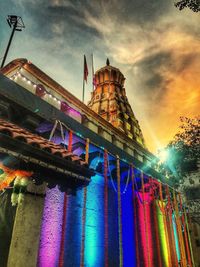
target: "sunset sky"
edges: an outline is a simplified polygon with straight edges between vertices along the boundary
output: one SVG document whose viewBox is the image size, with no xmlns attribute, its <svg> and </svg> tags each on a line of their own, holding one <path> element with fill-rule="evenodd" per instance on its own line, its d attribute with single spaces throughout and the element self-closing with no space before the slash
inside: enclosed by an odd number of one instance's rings
<svg viewBox="0 0 200 267">
<path fill-rule="evenodd" d="M 187 9 L 180 11 L 174 7 L 174 0 L 128 0 L 124 1 L 114 0 L 110 1 L 42 0 L 9 0 L 0 2 L 0 57 L 3 56 L 10 34 L 10 29 L 6 21 L 6 15 L 11 14 L 22 16 L 26 27 L 22 32 L 16 32 L 6 63 L 16 58 L 27 58 L 80 99 L 82 94 L 83 58 L 84 53 L 87 58 L 89 68 L 91 68 L 91 53 L 94 54 L 95 70 L 105 65 L 106 58 L 109 57 L 111 65 L 119 68 L 126 78 L 125 86 L 128 98 L 142 129 L 148 148 L 154 152 L 159 148 L 165 146 L 178 130 L 180 116 L 193 117 L 199 115 L 200 97 L 200 13 L 195 13 Z M 86 90 L 86 99 L 89 99 L 92 86 L 89 80 Z"/>
</svg>

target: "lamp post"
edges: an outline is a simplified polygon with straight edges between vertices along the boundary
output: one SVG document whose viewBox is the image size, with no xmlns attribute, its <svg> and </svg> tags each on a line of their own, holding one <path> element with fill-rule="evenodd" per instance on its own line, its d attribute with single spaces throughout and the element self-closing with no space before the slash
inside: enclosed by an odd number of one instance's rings
<svg viewBox="0 0 200 267">
<path fill-rule="evenodd" d="M 14 35 L 15 30 L 16 31 L 22 31 L 23 27 L 24 29 L 25 27 L 24 23 L 21 17 L 20 16 L 12 15 L 8 15 L 7 20 L 7 21 L 9 25 L 11 29 L 12 27 L 12 31 L 10 37 L 5 53 L 1 64 L 1 67 L 2 69 L 6 60 L 9 49 Z"/>
</svg>

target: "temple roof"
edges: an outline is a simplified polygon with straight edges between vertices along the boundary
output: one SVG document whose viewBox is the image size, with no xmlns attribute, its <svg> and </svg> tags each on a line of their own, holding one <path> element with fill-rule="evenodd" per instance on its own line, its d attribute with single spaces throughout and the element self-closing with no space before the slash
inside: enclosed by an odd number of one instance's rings
<svg viewBox="0 0 200 267">
<path fill-rule="evenodd" d="M 44 99 L 52 105 L 62 111 L 62 107 L 61 102 L 65 101 L 68 105 L 79 112 L 80 116 L 80 120 L 82 120 L 82 125 L 87 120 L 96 126 L 101 127 L 106 131 L 110 133 L 111 137 L 116 136 L 120 140 L 125 143 L 132 147 L 131 149 L 136 149 L 140 155 L 145 154 L 146 156 L 151 158 L 153 156 L 147 149 L 145 145 L 144 147 L 143 141 L 138 142 L 136 138 L 132 138 L 117 127 L 113 126 L 109 121 L 110 120 L 105 119 L 86 105 L 75 96 L 70 93 L 67 89 L 63 87 L 42 71 L 32 63 L 29 60 L 21 58 L 22 59 L 16 59 L 8 64 L 1 70 L 3 74 L 12 79 L 19 84 L 30 91 L 36 95 L 34 86 L 36 87 L 38 84 L 42 84 L 46 89 L 49 93 L 49 98 L 45 95 Z M 121 84 L 125 79 L 123 75 L 118 68 L 116 68 L 110 65 L 105 66 L 96 72 L 107 69 L 108 73 L 111 68 L 112 73 L 117 72 L 117 77 L 118 81 L 117 83 Z M 19 76 L 17 79 L 11 78 L 17 75 Z M 57 101 L 53 101 L 55 97 Z M 138 120 L 135 120 L 136 125 Z M 103 74 L 101 72 L 100 76 Z M 28 82 L 31 84 L 30 86 Z"/>
<path fill-rule="evenodd" d="M 106 65 L 95 72 L 95 88 L 91 96 L 88 106 L 99 115 L 109 122 L 118 129 L 125 133 L 130 139 L 134 140 L 145 148 L 146 147 L 144 139 L 138 120 L 137 120 L 130 104 L 128 100 L 124 86 L 125 78 L 122 72 L 117 68 L 111 66 L 109 60 L 107 59 Z"/>
</svg>

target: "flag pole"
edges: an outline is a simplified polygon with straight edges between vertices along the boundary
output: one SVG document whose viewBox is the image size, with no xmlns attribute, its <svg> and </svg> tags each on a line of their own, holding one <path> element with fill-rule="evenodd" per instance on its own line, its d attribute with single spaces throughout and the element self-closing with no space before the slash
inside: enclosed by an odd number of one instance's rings
<svg viewBox="0 0 200 267">
<path fill-rule="evenodd" d="M 83 86 L 82 97 L 82 101 L 84 104 L 85 87 L 85 54 L 84 56 L 83 69 Z"/>
<path fill-rule="evenodd" d="M 93 57 L 93 53 L 91 54 L 92 60 L 92 91 L 94 91 L 94 64 Z"/>
<path fill-rule="evenodd" d="M 85 89 L 85 80 L 87 83 L 88 72 L 88 68 L 85 54 L 84 56 L 84 60 L 83 73 L 83 89 L 82 100 L 84 104 Z"/>
</svg>

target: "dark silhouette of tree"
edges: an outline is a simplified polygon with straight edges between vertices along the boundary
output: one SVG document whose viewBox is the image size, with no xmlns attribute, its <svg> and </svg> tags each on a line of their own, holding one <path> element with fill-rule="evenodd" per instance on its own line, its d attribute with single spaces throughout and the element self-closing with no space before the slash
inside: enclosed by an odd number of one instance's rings
<svg viewBox="0 0 200 267">
<path fill-rule="evenodd" d="M 191 10 L 195 12 L 199 12 L 200 10 L 200 0 L 182 0 L 180 1 L 179 1 L 176 3 L 175 4 L 176 7 L 180 9 L 178 10 L 181 10 L 187 7 L 191 9 Z"/>
<path fill-rule="evenodd" d="M 180 129 L 180 130 L 175 136 L 173 140 L 169 143 L 168 147 L 172 147 L 178 151 L 184 152 L 182 151 L 186 150 L 187 151 L 187 155 L 186 153 L 185 158 L 187 160 L 194 158 L 196 159 L 199 157 L 200 159 L 200 118 L 197 118 L 199 117 L 193 119 L 185 117 L 180 117 L 181 124 Z"/>
</svg>

